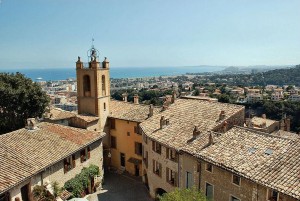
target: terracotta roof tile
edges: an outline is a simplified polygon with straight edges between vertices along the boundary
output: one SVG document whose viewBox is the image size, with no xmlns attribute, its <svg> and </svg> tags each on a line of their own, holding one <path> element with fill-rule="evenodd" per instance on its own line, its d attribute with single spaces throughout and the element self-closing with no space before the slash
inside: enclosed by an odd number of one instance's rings
<svg viewBox="0 0 300 201">
<path fill-rule="evenodd" d="M 300 180 L 299 176 L 300 168 L 300 139 L 293 140 L 279 137 L 246 128 L 235 127 L 218 137 L 216 143 L 197 152 L 192 152 L 194 156 L 201 158 L 251 180 L 278 191 L 296 198 L 300 199 Z M 187 144 L 185 150 L 191 152 L 191 149 Z M 197 141 L 193 143 L 196 148 L 198 143 L 202 143 Z"/>
<path fill-rule="evenodd" d="M 240 111 L 244 109 L 244 107 L 238 105 L 228 104 L 216 102 L 212 102 L 200 100 L 188 99 L 179 99 L 175 101 L 175 103 L 170 105 L 168 109 L 150 118 L 146 121 L 140 124 L 141 127 L 146 135 L 151 138 L 172 148 L 179 149 L 184 146 L 187 142 L 193 135 L 193 130 L 196 125 L 202 133 L 204 132 L 212 130 L 222 123 L 228 118 Z M 163 116 L 170 121 L 169 125 L 162 129 L 160 129 L 160 118 Z M 222 110 L 225 111 L 225 118 L 219 122 L 219 115 Z"/>
<path fill-rule="evenodd" d="M 131 121 L 141 122 L 147 119 L 148 118 L 149 110 L 149 105 L 140 104 L 136 104 L 122 101 L 111 100 L 110 103 L 110 112 L 109 117 L 126 120 Z M 160 112 L 161 110 L 161 108 L 157 107 L 153 107 L 153 113 L 154 115 Z"/>
</svg>

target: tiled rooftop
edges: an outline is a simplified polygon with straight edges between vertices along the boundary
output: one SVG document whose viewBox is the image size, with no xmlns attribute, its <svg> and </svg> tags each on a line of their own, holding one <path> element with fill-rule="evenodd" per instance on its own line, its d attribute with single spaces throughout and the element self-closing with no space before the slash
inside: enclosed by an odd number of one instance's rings
<svg viewBox="0 0 300 201">
<path fill-rule="evenodd" d="M 141 122 L 148 118 L 149 110 L 149 105 L 137 104 L 132 103 L 128 102 L 112 100 L 110 102 L 110 112 L 109 117 L 126 120 L 131 121 Z M 153 113 L 154 115 L 160 112 L 161 110 L 161 108 L 157 107 L 153 107 Z"/>
<path fill-rule="evenodd" d="M 102 138 L 106 134 L 91 131 L 43 122 L 43 123 L 38 124 L 36 130 L 29 130 L 25 128 L 14 131 L 6 134 L 0 135 L 0 190 L 0 194 L 9 188 L 27 178 L 35 174 L 49 166 L 59 161 L 89 144 Z"/>
<path fill-rule="evenodd" d="M 244 107 L 237 105 L 214 102 L 200 100 L 188 99 L 177 99 L 174 104 L 171 104 L 168 109 L 150 118 L 146 121 L 140 124 L 141 127 L 146 135 L 151 138 L 172 148 L 179 149 L 186 144 L 189 139 L 193 136 L 193 131 L 195 126 L 199 127 L 200 132 L 204 132 L 212 130 L 222 123 L 228 118 L 234 114 L 244 109 Z M 167 120 L 168 118 L 170 123 L 164 128 L 160 129 L 160 119 L 163 115 Z M 225 111 L 225 118 L 219 122 L 219 115 L 222 110 Z"/>
<path fill-rule="evenodd" d="M 49 118 L 51 120 L 57 120 L 68 119 L 75 116 L 77 114 L 70 112 L 66 111 L 59 108 L 51 108 L 49 112 L 45 113 L 46 117 L 44 118 Z"/>
<path fill-rule="evenodd" d="M 201 150 L 196 149 L 203 144 L 202 140 L 198 140 L 194 142 L 192 147 L 186 146 L 185 150 L 200 158 L 251 180 L 278 191 L 299 199 L 300 197 L 300 180 L 299 176 L 300 170 L 300 139 L 292 140 L 279 137 L 246 128 L 234 127 L 224 134 L 217 138 L 214 144 L 207 147 Z"/>
<path fill-rule="evenodd" d="M 266 126 L 267 127 L 268 127 L 277 122 L 279 121 L 277 121 L 265 118 L 259 117 L 253 117 L 251 120 L 252 123 L 254 127 L 262 127 L 262 126 L 265 122 Z"/>
</svg>

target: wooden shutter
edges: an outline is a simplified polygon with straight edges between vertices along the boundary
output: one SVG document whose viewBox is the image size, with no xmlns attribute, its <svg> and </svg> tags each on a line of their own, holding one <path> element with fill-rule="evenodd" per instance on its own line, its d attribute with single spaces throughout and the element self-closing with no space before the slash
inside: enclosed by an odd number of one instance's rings
<svg viewBox="0 0 300 201">
<path fill-rule="evenodd" d="M 75 168 L 76 166 L 75 154 L 73 154 L 72 157 L 72 167 Z"/>
<path fill-rule="evenodd" d="M 179 173 L 175 172 L 174 185 L 175 186 L 179 185 L 177 184 L 178 182 L 178 174 Z"/>
<path fill-rule="evenodd" d="M 162 165 L 163 164 L 159 163 L 159 175 L 161 178 L 162 174 Z"/>
<path fill-rule="evenodd" d="M 67 173 L 68 171 L 68 166 L 67 159 L 64 159 L 64 173 Z"/>
<path fill-rule="evenodd" d="M 137 142 L 135 142 L 135 154 L 139 155 L 139 154 L 138 150 L 139 146 Z"/>
<path fill-rule="evenodd" d="M 153 164 L 153 173 L 155 173 L 155 160 L 154 159 L 152 160 Z"/>
<path fill-rule="evenodd" d="M 168 183 L 170 179 L 169 178 L 169 168 L 166 168 L 166 180 Z"/>
<path fill-rule="evenodd" d="M 90 147 L 87 147 L 87 154 L 89 160 L 90 158 Z"/>
<path fill-rule="evenodd" d="M 169 148 L 166 148 L 166 158 L 169 158 L 169 154 L 170 150 Z"/>
</svg>

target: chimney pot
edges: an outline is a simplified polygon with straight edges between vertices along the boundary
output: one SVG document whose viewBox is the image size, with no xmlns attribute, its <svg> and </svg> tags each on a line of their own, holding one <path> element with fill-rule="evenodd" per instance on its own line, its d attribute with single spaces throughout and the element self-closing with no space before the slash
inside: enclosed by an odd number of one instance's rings
<svg viewBox="0 0 300 201">
<path fill-rule="evenodd" d="M 138 94 L 135 94 L 134 97 L 134 104 L 139 104 L 139 98 Z"/>
<path fill-rule="evenodd" d="M 124 103 L 125 102 L 127 102 L 128 93 L 127 95 L 127 93 L 123 93 L 122 95 Z"/>
<path fill-rule="evenodd" d="M 152 117 L 153 115 L 153 111 L 154 109 L 152 104 L 150 104 L 149 108 L 149 112 L 148 117 Z"/>
<path fill-rule="evenodd" d="M 219 115 L 219 119 L 220 121 L 224 119 L 225 119 L 225 112 L 226 111 L 222 110 Z"/>
<path fill-rule="evenodd" d="M 26 127 L 28 130 L 32 130 L 36 129 L 36 122 L 35 118 L 28 118 L 27 120 Z"/>
<path fill-rule="evenodd" d="M 209 145 L 215 144 L 214 143 L 213 137 L 211 132 L 209 135 Z"/>
<path fill-rule="evenodd" d="M 200 135 L 201 132 L 199 130 L 197 126 L 195 126 L 193 132 L 193 138 L 195 138 L 199 135 Z"/>
</svg>

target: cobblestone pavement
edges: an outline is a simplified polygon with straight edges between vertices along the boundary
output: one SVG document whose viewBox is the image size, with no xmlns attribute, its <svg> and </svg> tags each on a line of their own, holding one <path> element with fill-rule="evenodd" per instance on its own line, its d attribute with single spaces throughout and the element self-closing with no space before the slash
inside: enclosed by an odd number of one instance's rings
<svg viewBox="0 0 300 201">
<path fill-rule="evenodd" d="M 122 175 L 114 173 L 107 172 L 105 173 L 103 189 L 99 192 L 94 194 L 89 197 L 89 201 L 152 201 L 155 200 L 151 198 L 146 187 L 142 182 L 141 179 L 131 176 L 124 174 L 123 173 Z"/>
</svg>

